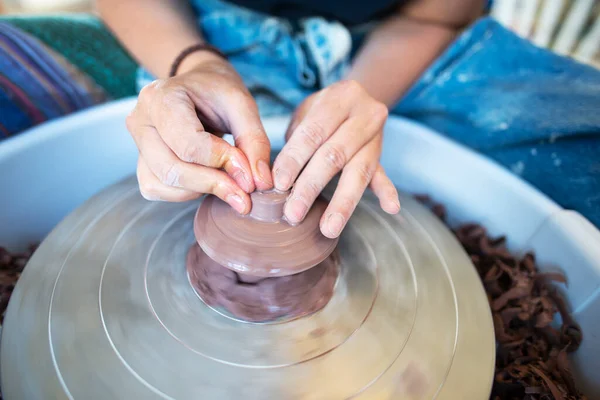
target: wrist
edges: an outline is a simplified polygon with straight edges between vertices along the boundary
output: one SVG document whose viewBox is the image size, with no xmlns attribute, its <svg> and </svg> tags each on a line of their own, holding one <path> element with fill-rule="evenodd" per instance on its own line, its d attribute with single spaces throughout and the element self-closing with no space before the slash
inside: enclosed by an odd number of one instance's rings
<svg viewBox="0 0 600 400">
<path fill-rule="evenodd" d="M 181 51 L 181 52 L 172 63 L 169 76 L 172 77 L 181 73 L 187 72 L 201 65 L 219 60 L 220 62 L 227 61 L 226 56 L 218 49 L 206 43 L 198 43 L 198 44 L 190 46 Z"/>
<path fill-rule="evenodd" d="M 193 70 L 203 65 L 216 62 L 223 63 L 227 61 L 220 56 L 210 51 L 206 50 L 201 50 L 203 51 L 198 51 L 191 54 L 181 61 L 176 71 L 176 75 L 182 74 Z"/>
</svg>

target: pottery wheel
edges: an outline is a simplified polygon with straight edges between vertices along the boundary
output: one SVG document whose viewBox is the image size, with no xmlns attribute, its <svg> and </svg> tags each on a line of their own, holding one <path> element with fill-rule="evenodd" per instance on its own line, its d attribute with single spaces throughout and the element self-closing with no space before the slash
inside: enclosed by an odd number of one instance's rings
<svg viewBox="0 0 600 400">
<path fill-rule="evenodd" d="M 185 266 L 186 253 L 195 241 L 192 224 L 199 201 L 176 204 L 147 202 L 140 196 L 135 179 L 126 180 L 98 194 L 64 220 L 44 241 L 27 266 L 11 299 L 2 335 L 1 352 L 2 389 L 5 399 L 327 399 L 488 399 L 493 375 L 495 347 L 492 322 L 486 296 L 472 264 L 450 232 L 428 211 L 409 198 L 402 198 L 403 211 L 393 218 L 380 210 L 376 199 L 368 194 L 363 198 L 339 241 L 340 271 L 331 300 L 322 310 L 305 317 L 280 323 L 257 324 L 237 321 L 205 305 L 190 285 Z"/>
</svg>

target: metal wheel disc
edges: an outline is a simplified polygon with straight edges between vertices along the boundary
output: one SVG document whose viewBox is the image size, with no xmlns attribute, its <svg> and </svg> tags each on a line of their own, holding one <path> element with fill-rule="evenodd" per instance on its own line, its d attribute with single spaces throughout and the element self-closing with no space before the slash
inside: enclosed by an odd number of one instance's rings
<svg viewBox="0 0 600 400">
<path fill-rule="evenodd" d="M 379 209 L 378 201 L 369 195 L 363 198 L 339 242 L 341 269 L 333 297 L 323 310 L 306 317 L 281 323 L 257 324 L 240 322 L 206 306 L 191 287 L 185 269 L 186 252 L 195 241 L 192 226 L 198 201 L 180 204 L 149 203 L 140 196 L 135 179 L 128 179 L 97 195 L 63 221 L 42 244 L 23 273 L 9 305 L 1 342 L 1 373 L 3 394 L 7 400 L 32 399 L 285 399 L 487 399 L 493 378 L 495 346 L 491 316 L 485 293 L 471 262 L 452 235 L 431 213 L 409 198 L 402 198 L 403 209 L 398 216 L 389 216 Z"/>
</svg>

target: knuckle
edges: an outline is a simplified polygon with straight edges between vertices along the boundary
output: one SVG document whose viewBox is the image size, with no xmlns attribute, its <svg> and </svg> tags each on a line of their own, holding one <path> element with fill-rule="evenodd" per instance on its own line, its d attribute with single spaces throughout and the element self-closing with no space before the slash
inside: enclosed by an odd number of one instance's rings
<svg viewBox="0 0 600 400">
<path fill-rule="evenodd" d="M 321 186 L 316 179 L 309 179 L 303 186 L 301 196 L 307 199 L 313 199 L 317 197 L 318 197 L 321 192 L 322 188 L 322 184 Z"/>
<path fill-rule="evenodd" d="M 153 83 L 151 83 L 147 85 L 143 87 L 142 87 L 138 95 L 138 96 L 140 99 L 144 99 L 151 96 L 151 95 L 155 90 L 155 86 L 154 88 Z"/>
<path fill-rule="evenodd" d="M 265 132 L 261 129 L 260 128 L 253 131 L 252 132 L 250 136 L 255 147 L 263 148 L 267 148 L 270 149 L 271 144 L 269 139 Z"/>
<path fill-rule="evenodd" d="M 225 198 L 226 194 L 231 192 L 231 190 L 230 186 L 226 183 L 219 181 L 214 180 L 208 183 L 206 192 L 214 195 L 221 198 Z"/>
<path fill-rule="evenodd" d="M 367 186 L 371 181 L 373 177 L 375 168 L 367 164 L 360 164 L 356 169 L 357 178 L 358 178 L 361 185 L 362 186 Z"/>
<path fill-rule="evenodd" d="M 329 167 L 338 171 L 342 169 L 346 164 L 347 161 L 345 153 L 342 148 L 335 145 L 329 145 L 325 148 L 324 157 L 325 161 L 328 166 Z"/>
<path fill-rule="evenodd" d="M 377 122 L 382 124 L 387 120 L 389 112 L 388 107 L 384 104 L 380 102 L 375 102 L 372 107 L 372 118 L 377 121 Z"/>
<path fill-rule="evenodd" d="M 235 165 L 239 163 L 239 160 L 242 160 L 244 156 L 242 151 L 236 147 L 231 146 L 223 148 L 222 151 L 213 152 L 212 154 L 214 158 L 212 165 L 215 165 L 220 168 L 226 168 L 230 163 Z"/>
<path fill-rule="evenodd" d="M 385 183 L 384 184 L 388 191 L 391 196 L 392 194 L 392 197 L 397 197 L 399 196 L 398 191 L 396 187 L 392 181 L 386 175 L 385 179 Z"/>
<path fill-rule="evenodd" d="M 199 157 L 200 155 L 197 147 L 186 141 L 180 145 L 176 148 L 175 153 L 181 161 L 192 163 L 190 162 L 200 162 Z"/>
<path fill-rule="evenodd" d="M 165 79 L 156 79 L 148 85 L 147 86 L 148 88 L 152 90 L 155 89 L 159 89 L 168 81 Z"/>
<path fill-rule="evenodd" d="M 196 132 L 193 137 L 187 136 L 178 137 L 175 141 L 172 149 L 177 157 L 184 162 L 202 164 L 206 163 L 206 149 L 212 149 L 212 144 L 204 141 L 211 140 L 212 136 L 206 132 Z M 204 146 L 200 144 L 205 144 Z"/>
<path fill-rule="evenodd" d="M 236 86 L 232 85 L 222 85 L 220 89 L 220 93 L 227 102 L 237 107 L 241 101 L 243 101 L 240 95 L 239 90 Z M 213 90 L 217 90 L 217 86 L 218 82 L 213 82 L 214 87 Z"/>
<path fill-rule="evenodd" d="M 283 150 L 280 157 L 282 166 L 283 165 L 291 164 L 295 167 L 293 168 L 298 170 L 302 168 L 304 164 L 301 159 L 301 149 L 295 147 L 288 144 L 288 148 Z"/>
<path fill-rule="evenodd" d="M 161 166 L 158 178 L 161 183 L 167 186 L 176 186 L 174 187 L 180 186 L 180 182 L 179 167 L 177 163 L 170 164 L 166 164 Z"/>
<path fill-rule="evenodd" d="M 386 194 L 385 196 L 389 199 L 394 200 L 398 200 L 399 196 L 398 192 L 394 185 L 390 182 L 385 185 L 387 185 Z"/>
<path fill-rule="evenodd" d="M 236 139 L 236 143 L 246 146 L 250 145 L 258 147 L 269 146 L 270 148 L 270 142 L 264 131 L 259 127 L 255 127 L 257 128 L 250 129 L 246 131 Z"/>
<path fill-rule="evenodd" d="M 349 197 L 344 197 L 339 200 L 338 206 L 337 206 L 339 211 L 345 218 L 349 218 L 353 212 L 357 204 L 355 200 Z"/>
<path fill-rule="evenodd" d="M 254 142 L 254 141 L 249 135 L 243 134 L 235 138 L 235 143 L 236 147 L 247 149 L 252 147 Z"/>
<path fill-rule="evenodd" d="M 243 134 L 235 138 L 235 142 L 236 146 L 242 147 L 242 148 L 246 147 L 252 143 L 254 143 L 253 142 L 252 138 L 248 135 L 247 134 Z"/>
<path fill-rule="evenodd" d="M 244 154 L 239 148 L 231 146 L 226 149 L 223 153 L 221 157 L 221 161 L 224 163 L 230 160 L 239 160 L 245 158 Z"/>
<path fill-rule="evenodd" d="M 271 144 L 268 138 L 265 134 L 261 133 L 261 134 L 254 137 L 253 140 L 254 145 L 258 147 L 271 149 L 270 148 Z"/>
<path fill-rule="evenodd" d="M 338 86 L 341 91 L 351 96 L 355 96 L 363 93 L 363 89 L 361 85 L 361 84 L 356 81 L 357 80 L 348 79 L 347 80 L 343 80 L 338 83 Z"/>
<path fill-rule="evenodd" d="M 127 130 L 133 135 L 135 131 L 136 123 L 136 117 L 134 113 L 132 111 L 126 118 L 126 122 L 125 120 Z"/>
<path fill-rule="evenodd" d="M 151 96 L 159 89 L 164 85 L 165 80 L 161 79 L 157 79 L 146 85 L 140 90 L 139 97 L 145 98 L 149 96 Z"/>
<path fill-rule="evenodd" d="M 248 109 L 256 109 L 256 104 L 253 97 L 249 93 L 244 90 L 240 90 L 237 86 L 233 86 L 226 90 L 227 96 L 230 102 L 234 104 L 236 108 L 237 107 Z"/>
<path fill-rule="evenodd" d="M 371 150 L 375 152 L 379 157 L 381 154 L 383 143 L 383 133 L 381 128 L 380 128 L 373 130 L 372 135 L 373 135 L 373 139 L 366 146 Z M 374 171 L 377 171 L 377 167 L 375 166 L 373 167 Z"/>
<path fill-rule="evenodd" d="M 161 95 L 161 101 L 162 105 L 166 106 L 170 106 L 172 103 L 176 103 L 180 101 L 185 99 L 186 94 L 184 89 L 176 85 L 171 84 L 167 83 L 161 87 L 160 91 Z"/>
<path fill-rule="evenodd" d="M 315 121 L 304 123 L 301 129 L 300 133 L 302 140 L 307 147 L 314 148 L 318 148 L 324 141 L 326 137 L 325 131 L 322 125 Z"/>
</svg>

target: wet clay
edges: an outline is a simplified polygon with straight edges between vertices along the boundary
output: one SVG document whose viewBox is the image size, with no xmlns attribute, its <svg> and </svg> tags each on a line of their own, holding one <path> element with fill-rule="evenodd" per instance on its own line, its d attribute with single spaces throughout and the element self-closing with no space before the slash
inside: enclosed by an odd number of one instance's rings
<svg viewBox="0 0 600 400">
<path fill-rule="evenodd" d="M 283 219 L 283 209 L 288 193 L 273 190 L 265 192 L 256 192 L 251 195 L 252 209 L 249 215 L 243 216 L 239 214 L 223 201 L 213 196 L 207 197 L 197 211 L 194 223 L 194 233 L 199 245 L 208 256 L 219 264 L 239 273 L 260 277 L 268 277 L 285 276 L 299 273 L 317 265 L 331 254 L 339 240 L 327 238 L 320 233 L 319 222 L 327 206 L 327 202 L 323 198 L 318 198 L 301 223 L 292 226 Z"/>
<path fill-rule="evenodd" d="M 208 257 L 196 243 L 190 249 L 187 256 L 187 268 L 190 282 L 205 303 L 212 307 L 221 307 L 237 318 L 252 322 L 264 322 L 276 320 L 283 317 L 287 319 L 295 319 L 316 312 L 325 306 L 331 298 L 338 274 L 339 258 L 336 250 L 322 262 L 316 266 L 298 274 L 281 277 L 251 279 L 251 283 L 237 273 L 218 264 Z"/>
<path fill-rule="evenodd" d="M 339 258 L 335 250 L 338 240 L 325 238 L 320 232 L 319 221 L 327 205 L 326 201 L 319 197 L 300 224 L 290 225 L 284 220 L 283 209 L 289 193 L 273 190 L 251 193 L 252 209 L 248 216 L 240 215 L 224 202 L 213 196 L 207 197 L 197 211 L 194 223 L 194 231 L 197 243 L 190 248 L 187 258 L 187 270 L 192 285 L 206 304 L 215 307 L 222 307 L 238 318 L 253 322 L 265 322 L 282 318 L 291 319 L 312 313 L 324 307 L 332 296 L 339 269 Z"/>
</svg>

